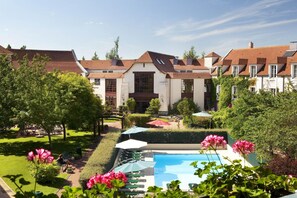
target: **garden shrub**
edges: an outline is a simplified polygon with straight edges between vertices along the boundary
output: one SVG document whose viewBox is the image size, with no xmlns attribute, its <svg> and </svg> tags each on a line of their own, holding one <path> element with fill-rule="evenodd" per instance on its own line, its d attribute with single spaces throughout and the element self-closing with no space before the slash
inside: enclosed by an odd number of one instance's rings
<svg viewBox="0 0 297 198">
<path fill-rule="evenodd" d="M 158 98 L 154 98 L 156 99 L 151 99 L 150 104 L 149 102 L 150 106 L 146 109 L 146 112 L 145 113 L 153 115 L 157 115 L 161 106 L 160 101 Z"/>
<path fill-rule="evenodd" d="M 134 98 L 128 98 L 126 102 L 126 105 L 129 111 L 130 112 L 134 112 L 136 106 L 136 102 Z"/>
<path fill-rule="evenodd" d="M 127 116 L 130 122 L 136 126 L 140 126 L 143 127 L 147 126 L 146 123 L 150 121 L 151 116 L 148 114 L 130 114 Z"/>
<path fill-rule="evenodd" d="M 177 102 L 172 105 L 172 109 L 169 112 L 169 114 L 174 115 L 182 115 L 183 113 L 179 111 L 177 107 L 179 103 L 187 101 L 189 106 L 188 105 L 190 111 L 191 109 L 191 112 L 196 113 L 194 112 L 198 112 L 200 111 L 200 107 L 197 104 L 196 105 L 192 99 L 182 98 L 184 99 L 181 99 Z"/>
<path fill-rule="evenodd" d="M 36 164 L 30 164 L 30 168 L 32 176 L 35 177 L 37 182 L 40 183 L 44 183 L 53 182 L 58 174 L 59 174 L 60 168 L 60 167 L 53 163 L 51 164 L 40 164 L 34 165 Z M 39 167 L 36 167 L 37 166 Z"/>
<path fill-rule="evenodd" d="M 89 179 L 92 176 L 96 174 L 102 174 L 109 171 L 112 167 L 115 160 L 117 151 L 115 147 L 116 144 L 119 140 L 121 134 L 118 132 L 108 132 L 100 142 L 99 144 L 87 162 L 80 176 L 80 184 L 84 187 L 86 187 L 86 183 Z"/>
<path fill-rule="evenodd" d="M 160 132 L 154 131 L 147 131 L 135 134 L 132 134 L 129 136 L 133 139 L 135 139 L 148 142 L 149 143 L 155 144 L 160 143 L 176 144 L 183 143 L 187 143 L 198 144 L 203 141 L 204 138 L 208 135 L 218 135 L 222 136 L 226 139 L 228 139 L 227 136 L 227 132 L 225 131 L 218 131 L 204 130 L 196 131 L 198 130 L 178 131 L 171 131 L 167 130 L 165 131 Z M 130 137 L 127 136 L 122 136 L 122 140 L 126 140 Z"/>
<path fill-rule="evenodd" d="M 267 168 L 268 168 L 274 173 L 278 175 L 291 175 L 295 177 L 297 177 L 297 168 L 296 170 L 297 164 L 297 159 L 287 156 L 283 156 L 277 155 L 267 164 Z"/>
<path fill-rule="evenodd" d="M 210 124 L 210 118 L 203 117 L 193 116 L 192 117 L 192 125 L 189 127 L 200 128 L 208 128 Z"/>
</svg>

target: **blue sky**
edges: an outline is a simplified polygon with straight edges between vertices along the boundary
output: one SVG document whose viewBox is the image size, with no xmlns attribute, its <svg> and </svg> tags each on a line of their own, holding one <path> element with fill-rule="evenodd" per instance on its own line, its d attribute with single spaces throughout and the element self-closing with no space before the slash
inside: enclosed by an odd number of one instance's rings
<svg viewBox="0 0 297 198">
<path fill-rule="evenodd" d="M 19 48 L 24 44 L 29 49 L 74 49 L 79 59 L 84 56 L 89 60 L 96 51 L 100 59 L 105 59 L 105 55 L 114 45 L 113 41 L 120 36 L 120 46 L 119 53 L 122 58 L 137 58 L 147 50 L 170 54 L 182 57 L 184 51 L 194 46 L 198 53 L 203 51 L 207 53 L 214 51 L 223 56 L 231 49 L 247 47 L 249 41 L 254 41 L 255 47 L 277 45 L 285 45 L 292 41 L 297 40 L 297 4 L 295 0 L 84 0 L 53 0 L 49 1 L 39 0 L 0 0 L 0 45 L 6 47 L 8 43 L 14 48 Z"/>
</svg>

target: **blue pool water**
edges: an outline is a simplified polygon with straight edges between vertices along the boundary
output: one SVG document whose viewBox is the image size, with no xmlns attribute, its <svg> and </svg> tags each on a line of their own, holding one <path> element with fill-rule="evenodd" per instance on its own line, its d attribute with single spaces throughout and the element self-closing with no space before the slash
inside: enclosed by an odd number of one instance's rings
<svg viewBox="0 0 297 198">
<path fill-rule="evenodd" d="M 181 180 L 180 188 L 184 190 L 189 190 L 188 183 L 199 183 L 204 180 L 206 176 L 204 178 L 200 178 L 194 174 L 196 169 L 192 166 L 190 164 L 195 161 L 198 161 L 198 167 L 203 167 L 200 162 L 208 162 L 208 158 L 213 161 L 216 161 L 219 165 L 219 159 L 217 155 L 208 155 L 202 154 L 154 154 L 154 160 L 156 163 L 154 169 L 155 185 L 166 189 L 166 184 L 171 182 L 173 180 Z"/>
</svg>

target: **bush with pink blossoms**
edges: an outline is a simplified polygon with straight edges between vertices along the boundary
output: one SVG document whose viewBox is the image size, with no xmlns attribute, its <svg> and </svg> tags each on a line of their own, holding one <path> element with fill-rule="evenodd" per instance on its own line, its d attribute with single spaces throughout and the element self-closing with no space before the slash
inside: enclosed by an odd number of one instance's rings
<svg viewBox="0 0 297 198">
<path fill-rule="evenodd" d="M 32 161 L 30 168 L 32 176 L 35 178 L 36 182 L 40 183 L 53 182 L 55 178 L 59 173 L 59 168 L 54 162 L 54 157 L 53 157 L 51 152 L 42 148 L 35 150 L 35 153 L 32 151 L 29 152 L 27 156 L 28 161 Z"/>
<path fill-rule="evenodd" d="M 127 178 L 125 174 L 121 172 L 116 173 L 113 171 L 112 171 L 102 175 L 99 174 L 94 176 L 90 178 L 87 184 L 87 186 L 89 189 L 93 187 L 94 185 L 98 183 L 105 184 L 108 188 L 112 188 L 112 180 L 116 180 L 117 179 L 125 183 L 127 182 Z"/>
<path fill-rule="evenodd" d="M 210 135 L 208 136 L 201 142 L 202 148 L 203 149 L 213 150 L 217 150 L 220 147 L 225 148 L 226 144 L 228 143 L 225 141 L 223 136 L 214 135 Z"/>
<path fill-rule="evenodd" d="M 249 154 L 254 152 L 255 151 L 255 147 L 254 144 L 248 141 L 244 140 L 239 140 L 235 142 L 232 146 L 234 152 L 239 154 L 243 156 L 244 157 L 245 157 Z"/>
</svg>

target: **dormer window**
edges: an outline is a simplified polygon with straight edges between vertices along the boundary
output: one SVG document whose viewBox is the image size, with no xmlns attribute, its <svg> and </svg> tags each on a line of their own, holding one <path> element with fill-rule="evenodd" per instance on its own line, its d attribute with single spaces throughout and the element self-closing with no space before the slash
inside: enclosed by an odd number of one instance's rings
<svg viewBox="0 0 297 198">
<path fill-rule="evenodd" d="M 257 66 L 253 65 L 251 66 L 250 67 L 250 76 L 251 78 L 256 77 L 257 73 Z"/>
<path fill-rule="evenodd" d="M 291 73 L 292 77 L 292 78 L 296 78 L 297 76 L 297 64 L 293 65 L 292 65 L 291 69 L 292 73 L 291 71 L 292 75 Z"/>
<path fill-rule="evenodd" d="M 277 75 L 277 65 L 270 65 L 269 73 L 269 77 L 271 78 L 275 78 Z"/>
<path fill-rule="evenodd" d="M 235 77 L 239 75 L 239 67 L 237 66 L 233 66 L 232 69 L 233 69 L 232 73 L 233 77 Z"/>
</svg>

